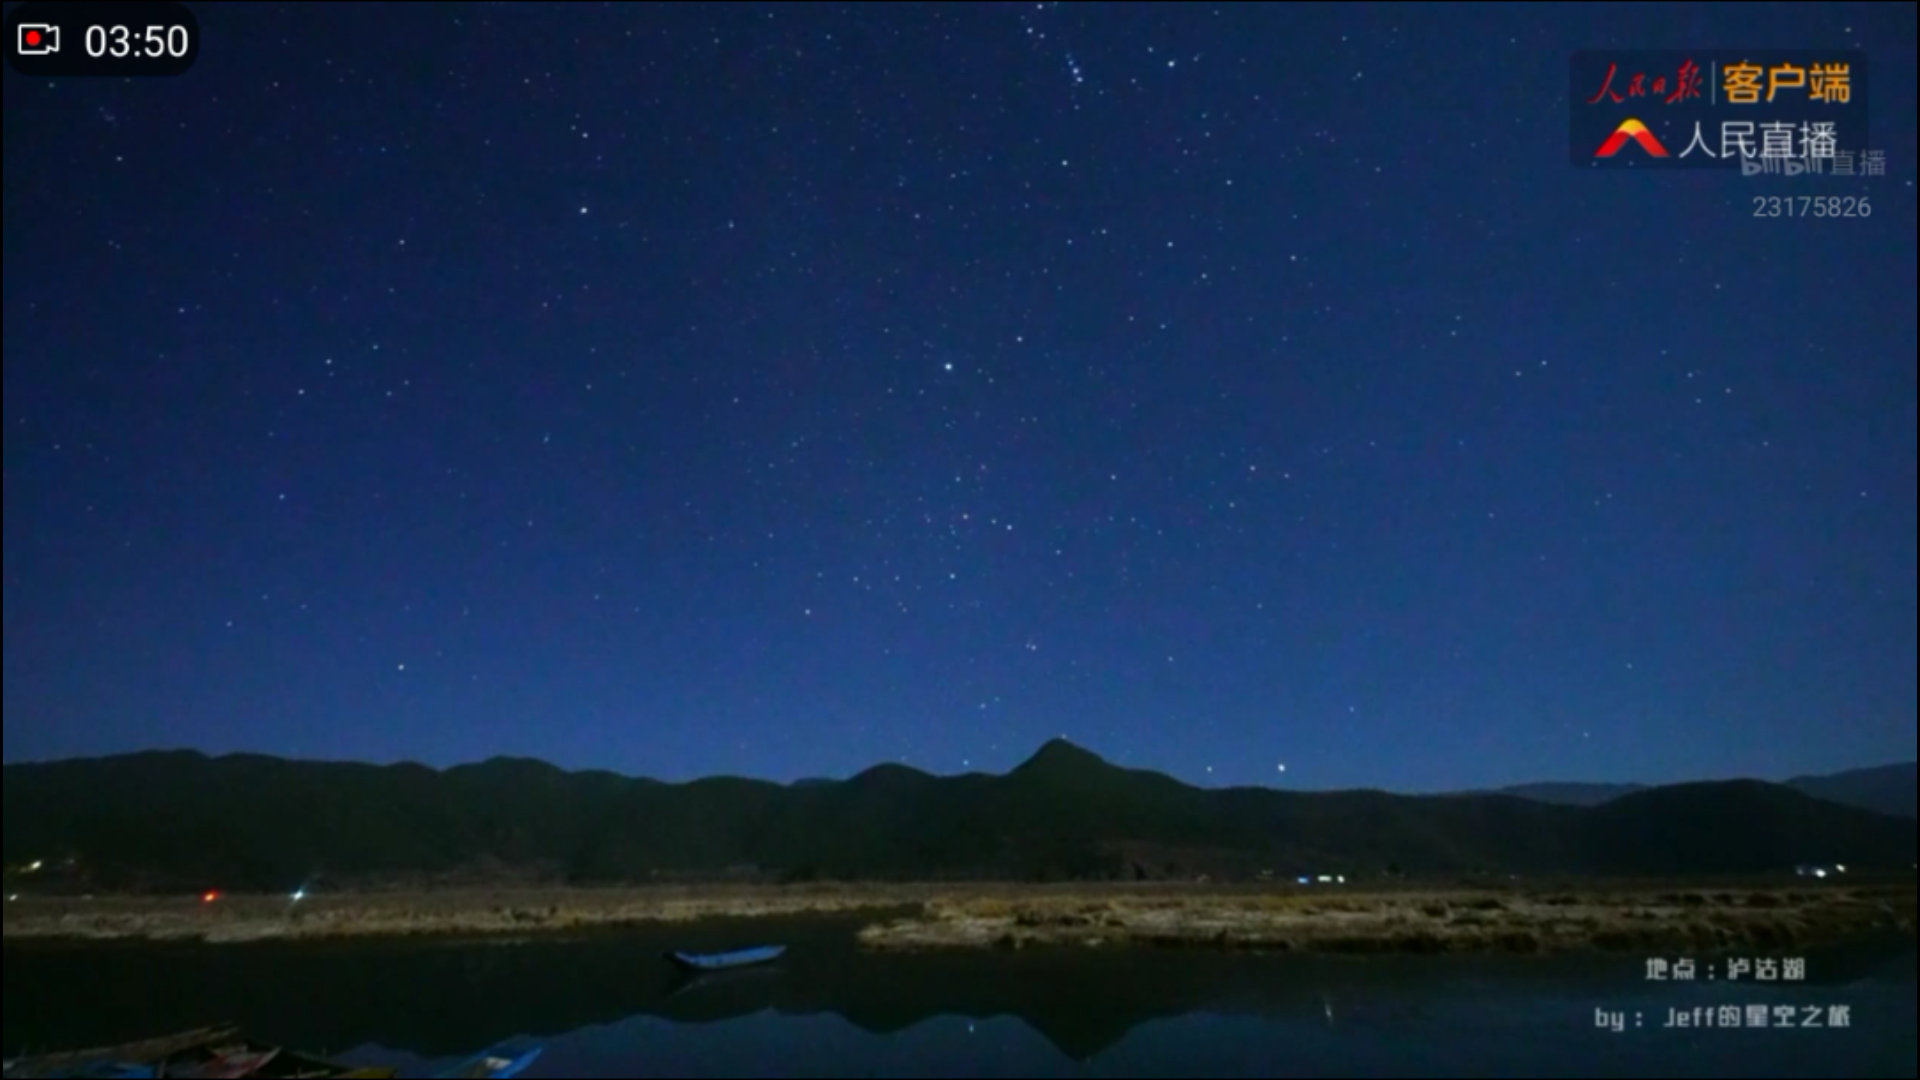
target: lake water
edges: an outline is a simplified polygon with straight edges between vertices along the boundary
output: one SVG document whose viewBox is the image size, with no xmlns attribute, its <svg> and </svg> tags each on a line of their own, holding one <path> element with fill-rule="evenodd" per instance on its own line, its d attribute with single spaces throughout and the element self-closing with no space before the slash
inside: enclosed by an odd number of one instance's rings
<svg viewBox="0 0 1920 1080">
<path fill-rule="evenodd" d="M 855 920 L 732 921 L 515 944 L 408 941 L 236 946 L 5 945 L 4 1051 L 106 1043 L 230 1020 L 258 1037 L 367 1063 L 401 1063 L 417 1076 L 507 1037 L 535 1035 L 548 1047 L 530 1076 L 966 1076 L 1915 1077 L 1916 965 L 1912 940 L 1810 953 L 1805 982 L 1648 982 L 1645 958 L 1336 958 L 1181 951 L 1045 951 L 899 956 L 861 954 L 851 943 Z M 792 946 L 779 966 L 685 982 L 660 957 L 667 948 L 726 948 L 769 941 Z M 1783 1030 L 1770 1009 L 1768 1029 L 1666 1028 L 1672 1010 L 1794 1006 L 1794 1027 Z M 1827 1021 L 1836 1005 L 1847 1010 L 1848 1027 L 1802 1027 L 1811 1009 Z"/>
</svg>

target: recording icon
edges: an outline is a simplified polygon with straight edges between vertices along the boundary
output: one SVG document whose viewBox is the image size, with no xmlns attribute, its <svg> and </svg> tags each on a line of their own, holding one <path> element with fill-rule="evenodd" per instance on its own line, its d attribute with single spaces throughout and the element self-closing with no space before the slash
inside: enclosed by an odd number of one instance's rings
<svg viewBox="0 0 1920 1080">
<path fill-rule="evenodd" d="M 52 55 L 60 52 L 60 28 L 55 25 L 22 23 L 17 28 L 17 54 L 24 56 L 37 56 Z"/>
</svg>

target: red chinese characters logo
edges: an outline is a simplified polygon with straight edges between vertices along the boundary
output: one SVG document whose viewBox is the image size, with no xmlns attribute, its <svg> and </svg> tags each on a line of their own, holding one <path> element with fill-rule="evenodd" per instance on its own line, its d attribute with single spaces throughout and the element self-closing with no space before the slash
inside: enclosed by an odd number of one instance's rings
<svg viewBox="0 0 1920 1080">
<path fill-rule="evenodd" d="M 1658 97 L 1671 104 L 1702 96 L 1704 77 L 1699 67 L 1690 59 L 1682 63 L 1670 83 L 1665 75 L 1640 72 L 1621 78 L 1618 63 L 1610 63 L 1601 87 L 1587 102 L 1593 105 L 1607 99 L 1617 103 L 1633 98 Z M 1615 89 L 1616 78 L 1620 81 L 1625 89 Z"/>
</svg>

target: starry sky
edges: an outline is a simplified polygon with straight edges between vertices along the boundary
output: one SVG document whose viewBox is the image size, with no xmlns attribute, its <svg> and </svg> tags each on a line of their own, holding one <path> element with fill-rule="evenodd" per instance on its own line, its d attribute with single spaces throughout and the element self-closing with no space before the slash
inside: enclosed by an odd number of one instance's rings
<svg viewBox="0 0 1920 1080">
<path fill-rule="evenodd" d="M 790 781 L 898 760 L 936 773 L 1007 770 L 1052 736 L 1196 783 L 1442 790 L 1550 779 L 1659 781 L 1833 771 L 1916 756 L 1916 10 L 1910 4 L 1529 5 L 816 4 L 194 5 L 204 36 L 194 70 L 172 80 L 5 79 L 4 752 L 8 762 L 164 748 L 447 765 L 507 754 L 673 779 L 725 772 Z M 1569 57 L 1576 49 L 1864 47 L 1884 176 L 1791 178 L 1579 168 L 1568 158 Z M 1753 196 L 1812 192 L 1870 197 L 1868 219 L 1754 219 Z"/>
</svg>

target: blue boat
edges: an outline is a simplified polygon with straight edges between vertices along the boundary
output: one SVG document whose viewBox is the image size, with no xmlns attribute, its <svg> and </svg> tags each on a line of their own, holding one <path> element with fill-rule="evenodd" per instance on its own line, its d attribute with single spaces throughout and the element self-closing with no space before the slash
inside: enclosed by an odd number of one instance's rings
<svg viewBox="0 0 1920 1080">
<path fill-rule="evenodd" d="M 506 1078 L 519 1076 L 540 1056 L 543 1047 L 536 1047 L 514 1051 L 501 1047 L 495 1047 L 476 1056 L 450 1070 L 436 1075 L 447 1078 Z"/>
<path fill-rule="evenodd" d="M 784 954 L 786 945 L 770 945 L 716 953 L 701 954 L 682 952 L 672 952 L 667 954 L 668 959 L 689 971 L 702 972 L 719 971 L 770 963 Z"/>
</svg>

